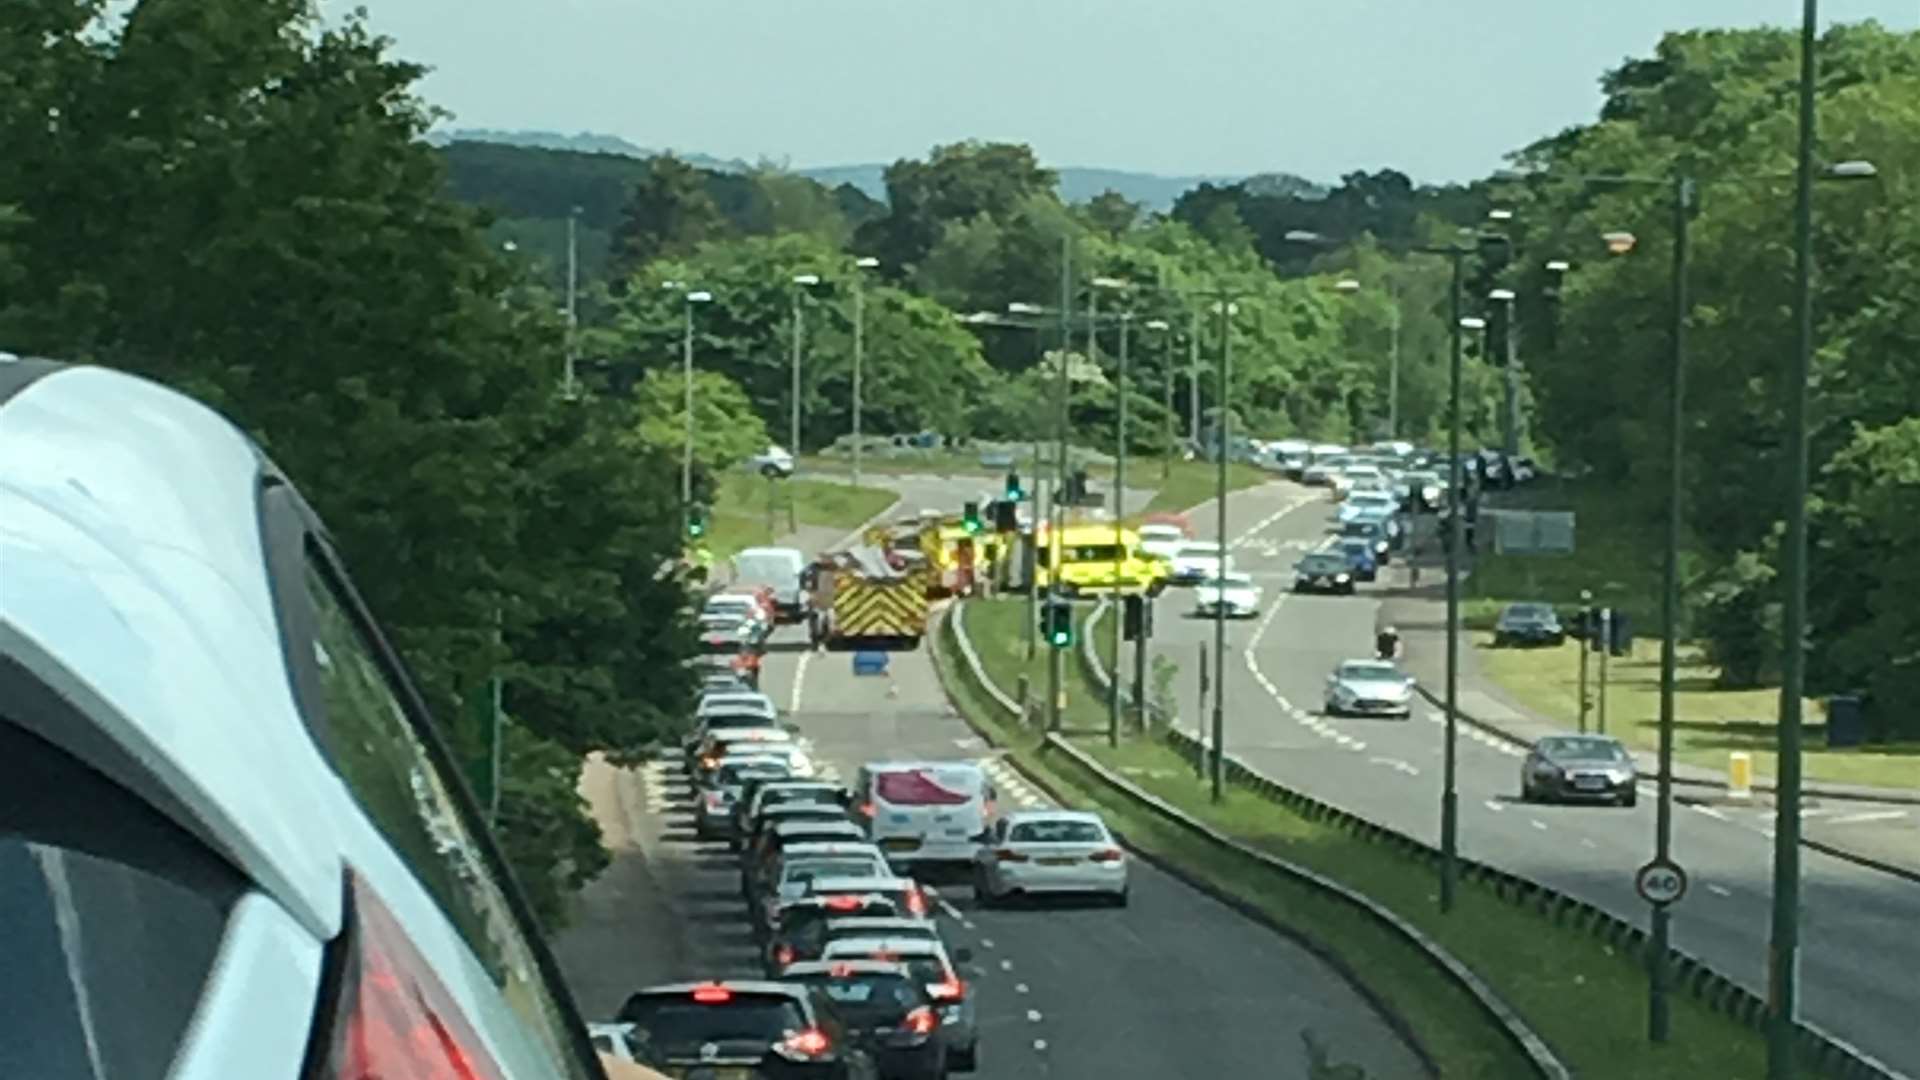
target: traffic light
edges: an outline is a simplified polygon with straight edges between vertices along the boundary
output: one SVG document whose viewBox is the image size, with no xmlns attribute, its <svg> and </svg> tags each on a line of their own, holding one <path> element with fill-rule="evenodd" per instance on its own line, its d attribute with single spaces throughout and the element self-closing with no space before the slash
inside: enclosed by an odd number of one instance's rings
<svg viewBox="0 0 1920 1080">
<path fill-rule="evenodd" d="M 1016 472 L 1011 471 L 1006 474 L 1005 480 L 1004 497 L 1009 502 L 1016 503 L 1024 500 L 1024 494 L 1019 476 Z"/>
<path fill-rule="evenodd" d="M 704 507 L 696 504 L 688 508 L 686 520 L 686 529 L 689 537 L 698 538 L 704 536 L 706 529 L 706 511 Z"/>
<path fill-rule="evenodd" d="M 1003 533 L 1010 533 L 1018 531 L 1019 526 L 1017 505 L 1015 501 L 1009 500 L 1001 500 L 992 504 L 992 508 L 996 531 Z"/>
<path fill-rule="evenodd" d="M 980 508 L 980 504 L 976 501 L 966 501 L 963 506 L 962 524 L 964 529 L 969 533 L 976 534 L 982 531 L 983 525 Z"/>
<path fill-rule="evenodd" d="M 1048 644 L 1054 648 L 1069 648 L 1073 642 L 1073 609 L 1069 601 L 1056 597 L 1050 597 L 1042 607 L 1042 632 Z"/>
<path fill-rule="evenodd" d="M 1124 598 L 1123 607 L 1123 638 L 1128 641 L 1134 641 L 1151 634 L 1151 607 L 1141 595 L 1129 595 Z"/>
</svg>

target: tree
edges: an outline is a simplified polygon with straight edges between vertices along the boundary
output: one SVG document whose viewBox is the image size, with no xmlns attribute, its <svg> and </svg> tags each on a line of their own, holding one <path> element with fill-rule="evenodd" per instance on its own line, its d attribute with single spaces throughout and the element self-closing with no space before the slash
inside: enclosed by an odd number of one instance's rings
<svg viewBox="0 0 1920 1080">
<path fill-rule="evenodd" d="M 622 280 L 633 270 L 662 257 L 688 254 L 702 242 L 722 237 L 730 231 L 728 223 L 708 188 L 701 171 L 670 154 L 648 159 L 646 171 L 634 185 L 613 235 L 613 264 L 616 280 Z"/>
<path fill-rule="evenodd" d="M 1082 218 L 1091 228 L 1117 238 L 1132 230 L 1141 218 L 1143 210 L 1140 204 L 1130 201 L 1118 192 L 1109 189 L 1087 202 L 1080 212 Z"/>
<path fill-rule="evenodd" d="M 965 142 L 935 148 L 926 162 L 902 159 L 887 168 L 888 214 L 865 225 L 856 236 L 856 248 L 879 257 L 890 274 L 909 274 L 938 242 L 946 224 L 981 217 L 1002 219 L 1037 194 L 1057 199 L 1057 174 L 1040 166 L 1029 146 L 1016 144 Z"/>
<path fill-rule="evenodd" d="M 763 450 L 769 444 L 769 429 L 739 385 L 718 371 L 698 370 L 694 377 L 694 460 L 696 469 L 710 475 L 724 470 Z M 685 444 L 686 420 L 684 373 L 672 368 L 658 368 L 648 371 L 634 392 L 634 439 L 648 451 L 678 459 Z"/>
</svg>

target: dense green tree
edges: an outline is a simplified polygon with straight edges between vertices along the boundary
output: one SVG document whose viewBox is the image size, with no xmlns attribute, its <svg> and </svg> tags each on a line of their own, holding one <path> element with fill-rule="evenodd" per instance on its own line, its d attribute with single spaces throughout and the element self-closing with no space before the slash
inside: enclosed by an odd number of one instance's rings
<svg viewBox="0 0 1920 1080">
<path fill-rule="evenodd" d="M 982 216 L 997 219 L 1010 215 L 1034 195 L 1044 195 L 1057 201 L 1057 174 L 1040 166 L 1030 147 L 1017 144 L 967 142 L 936 147 L 926 161 L 903 159 L 888 167 L 884 175 L 888 193 L 887 215 L 867 223 L 856 235 L 856 247 L 881 259 L 888 273 L 900 276 L 911 272 L 939 241 L 946 225 Z"/>
<path fill-rule="evenodd" d="M 636 269 L 664 256 L 684 255 L 705 241 L 721 238 L 730 232 L 730 225 L 707 186 L 702 171 L 668 154 L 648 159 L 645 171 L 633 186 L 612 239 L 613 271 L 617 282 Z"/>
</svg>

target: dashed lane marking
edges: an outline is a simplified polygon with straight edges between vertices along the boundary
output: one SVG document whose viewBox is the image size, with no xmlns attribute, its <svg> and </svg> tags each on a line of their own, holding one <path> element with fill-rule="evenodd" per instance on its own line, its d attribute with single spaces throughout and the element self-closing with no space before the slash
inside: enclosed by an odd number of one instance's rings
<svg viewBox="0 0 1920 1080">
<path fill-rule="evenodd" d="M 1041 1012 L 1037 1010 L 1029 1009 L 1026 1014 L 1028 1020 L 1035 1023 L 1039 1022 L 1043 1019 Z"/>
<path fill-rule="evenodd" d="M 1731 896 L 1731 891 L 1725 887 L 1717 884 L 1710 883 L 1705 886 L 1709 892 L 1722 897 L 1727 897 Z"/>
<path fill-rule="evenodd" d="M 1029 993 L 1029 989 L 1028 984 L 1021 982 L 1014 983 L 1014 991 L 1019 994 L 1025 994 Z"/>
<path fill-rule="evenodd" d="M 983 948 L 990 949 L 996 948 L 993 940 L 988 938 L 983 938 L 979 940 Z"/>
<path fill-rule="evenodd" d="M 1596 848 L 1597 846 L 1595 842 L 1589 838 L 1582 837 L 1581 842 L 1582 846 L 1588 848 Z"/>
<path fill-rule="evenodd" d="M 1033 1047 L 1035 1051 L 1043 1052 L 1047 1050 L 1048 1045 L 1046 1039 L 1035 1039 L 1033 1042 Z"/>
<path fill-rule="evenodd" d="M 1541 831 L 1545 831 L 1549 828 L 1546 823 L 1537 819 L 1530 819 L 1529 823 L 1534 828 Z"/>
<path fill-rule="evenodd" d="M 956 920 L 964 921 L 964 918 L 960 911 L 944 898 L 940 898 L 937 902 L 943 913 Z"/>
<path fill-rule="evenodd" d="M 1726 821 L 1730 820 L 1727 815 L 1712 807 L 1694 804 L 1689 807 L 1694 811 L 1717 820 Z"/>
<path fill-rule="evenodd" d="M 1903 810 L 1887 810 L 1856 813 L 1832 818 L 1828 823 L 1832 825 L 1852 824 L 1899 819 L 1907 816 L 1907 812 Z"/>
<path fill-rule="evenodd" d="M 1499 813 L 1505 811 L 1506 807 L 1495 799 L 1489 799 L 1484 801 L 1486 808 L 1493 812 Z"/>
<path fill-rule="evenodd" d="M 1013 967 L 1012 961 L 1007 959 L 1002 959 L 999 963 L 1000 969 L 1003 971 L 1011 971 Z"/>
<path fill-rule="evenodd" d="M 810 652 L 802 652 L 796 662 L 790 696 L 789 711 L 796 713 L 801 711 L 803 694 L 806 672 L 814 654 Z"/>
</svg>

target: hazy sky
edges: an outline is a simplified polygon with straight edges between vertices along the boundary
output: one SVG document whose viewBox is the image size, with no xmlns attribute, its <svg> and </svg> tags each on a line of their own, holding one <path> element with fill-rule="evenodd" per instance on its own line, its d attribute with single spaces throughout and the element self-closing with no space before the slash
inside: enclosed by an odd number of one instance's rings
<svg viewBox="0 0 1920 1080">
<path fill-rule="evenodd" d="M 1095 165 L 1172 174 L 1286 171 L 1325 181 L 1351 169 L 1392 165 L 1422 180 L 1455 180 L 1486 174 L 1511 149 L 1594 116 L 1601 72 L 1648 50 L 1670 28 L 1798 23 L 1795 0 L 1073 0 L 330 0 L 330 12 L 361 3 L 403 56 L 432 66 L 424 94 L 457 115 L 453 126 L 614 133 L 643 146 L 808 166 L 888 161 L 965 137 L 1029 142 L 1048 165 Z M 1920 0 L 1825 0 L 1821 14 L 1832 21 L 1874 18 L 1902 31 L 1920 27 Z"/>
</svg>

